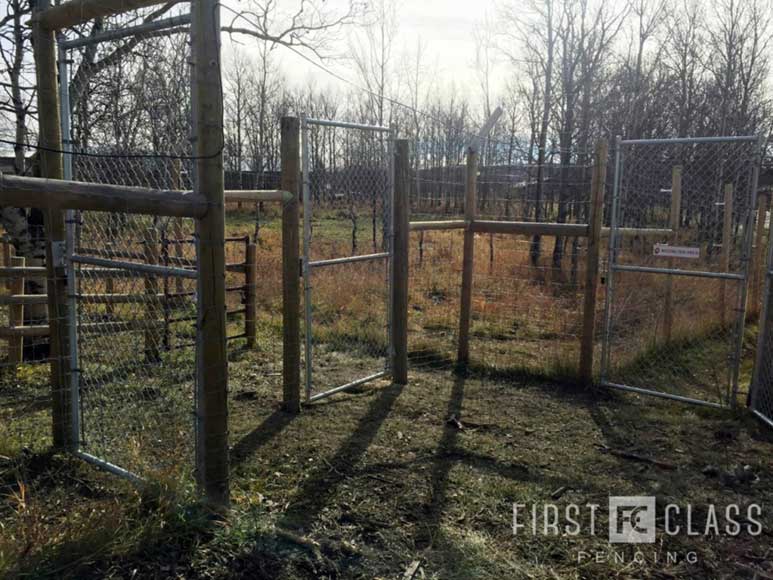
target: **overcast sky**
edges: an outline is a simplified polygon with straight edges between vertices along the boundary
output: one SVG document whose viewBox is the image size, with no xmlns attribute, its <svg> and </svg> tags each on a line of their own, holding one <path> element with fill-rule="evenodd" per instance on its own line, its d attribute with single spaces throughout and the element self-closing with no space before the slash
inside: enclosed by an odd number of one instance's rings
<svg viewBox="0 0 773 580">
<path fill-rule="evenodd" d="M 393 58 L 398 68 L 402 59 L 413 58 L 419 38 L 424 46 L 424 64 L 441 84 L 454 81 L 472 98 L 477 98 L 474 76 L 475 43 L 473 32 L 476 24 L 482 22 L 486 12 L 493 13 L 495 0 L 480 0 L 472 3 L 467 0 L 403 0 L 398 3 L 397 18 L 397 35 Z M 345 88 L 340 82 L 283 47 L 279 47 L 276 53 L 282 74 L 293 82 L 306 83 L 311 76 L 318 85 Z M 325 61 L 325 66 L 334 70 L 342 76 L 356 82 L 356 74 L 347 60 L 330 59 Z M 336 52 L 342 55 L 347 55 L 349 42 L 346 37 L 355 32 L 352 28 L 343 30 Z M 349 0 L 326 0 L 326 5 L 345 12 Z M 235 8 L 244 3 L 237 0 L 229 0 L 229 4 Z M 239 38 L 246 48 L 255 41 Z M 230 51 L 227 39 L 224 45 L 227 62 Z M 227 10 L 222 15 L 224 24 L 229 21 L 230 16 Z M 289 5 L 296 6 L 297 2 L 293 0 Z"/>
</svg>

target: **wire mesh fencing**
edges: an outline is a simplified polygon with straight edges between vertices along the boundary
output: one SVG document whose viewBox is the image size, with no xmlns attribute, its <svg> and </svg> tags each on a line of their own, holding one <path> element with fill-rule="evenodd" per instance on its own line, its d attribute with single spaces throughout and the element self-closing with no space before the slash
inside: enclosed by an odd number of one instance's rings
<svg viewBox="0 0 773 580">
<path fill-rule="evenodd" d="M 311 400 L 386 375 L 390 349 L 390 280 L 392 248 L 392 192 L 393 184 L 392 137 L 389 129 L 304 119 L 302 129 L 304 187 L 303 219 L 304 223 L 303 263 L 305 324 L 304 329 L 307 398 Z"/>
<path fill-rule="evenodd" d="M 706 140 L 678 140 L 654 142 L 622 142 L 612 212 L 612 251 L 610 255 L 610 284 L 605 339 L 604 382 L 662 395 L 719 405 L 732 405 L 739 381 L 746 308 L 747 283 L 751 256 L 758 153 L 756 138 Z"/>
</svg>

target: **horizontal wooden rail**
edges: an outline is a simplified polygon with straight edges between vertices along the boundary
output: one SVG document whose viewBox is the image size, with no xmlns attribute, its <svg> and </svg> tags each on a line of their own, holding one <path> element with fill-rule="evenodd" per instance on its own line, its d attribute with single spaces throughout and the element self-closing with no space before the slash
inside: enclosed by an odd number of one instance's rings
<svg viewBox="0 0 773 580">
<path fill-rule="evenodd" d="M 584 224 L 545 223 L 531 222 L 515 222 L 476 220 L 471 223 L 471 230 L 476 233 L 528 235 L 562 236 L 575 237 L 584 237 L 588 236 L 588 226 Z"/>
<path fill-rule="evenodd" d="M 226 267 L 226 271 L 228 272 L 241 273 L 245 273 L 247 269 L 246 265 L 242 263 L 243 264 L 227 264 Z"/>
<path fill-rule="evenodd" d="M 44 11 L 39 15 L 38 19 L 42 27 L 49 30 L 57 30 L 83 24 L 93 19 L 120 14 L 128 11 L 164 3 L 163 0 L 70 0 L 60 5 L 52 7 Z"/>
<path fill-rule="evenodd" d="M 46 276 L 48 270 L 44 267 L 33 267 L 28 266 L 24 267 L 0 267 L 0 278 L 13 279 L 13 278 L 40 277 Z"/>
<path fill-rule="evenodd" d="M 6 295 L 4 296 L 0 296 L 0 306 L 19 305 L 34 305 L 47 304 L 47 295 Z"/>
<path fill-rule="evenodd" d="M 618 234 L 624 237 L 643 236 L 641 237 L 650 236 L 667 236 L 672 234 L 672 230 L 667 228 L 663 229 L 653 228 L 618 228 L 617 230 Z M 602 227 L 602 237 L 609 237 L 612 229 L 608 227 Z"/>
<path fill-rule="evenodd" d="M 280 190 L 227 190 L 225 193 L 225 199 L 226 203 L 237 202 L 277 202 L 286 203 L 292 200 L 292 194 L 288 192 Z"/>
<path fill-rule="evenodd" d="M 123 332 L 145 330 L 150 328 L 163 326 L 163 321 L 129 320 L 131 321 L 114 321 L 78 324 L 78 331 L 84 333 L 94 333 L 102 331 L 117 332 Z M 30 326 L 7 327 L 0 327 L 0 339 L 20 336 L 25 337 L 43 337 L 49 335 L 50 329 L 49 325 L 28 325 Z"/>
<path fill-rule="evenodd" d="M 58 210 L 70 209 L 158 215 L 164 216 L 201 218 L 207 213 L 208 205 L 204 198 L 195 194 L 177 191 L 165 191 L 125 186 L 98 184 L 10 175 L 0 173 L 0 206 L 25 207 Z"/>
<path fill-rule="evenodd" d="M 409 227 L 411 231 L 420 231 L 443 230 L 465 229 L 467 225 L 466 221 L 462 220 L 448 220 L 446 221 L 422 221 L 410 222 Z"/>
</svg>

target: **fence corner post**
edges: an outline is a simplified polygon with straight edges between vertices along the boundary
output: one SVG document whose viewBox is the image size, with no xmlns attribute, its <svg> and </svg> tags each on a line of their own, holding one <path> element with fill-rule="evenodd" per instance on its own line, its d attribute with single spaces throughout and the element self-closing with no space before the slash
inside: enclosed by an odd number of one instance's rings
<svg viewBox="0 0 773 580">
<path fill-rule="evenodd" d="M 588 235 L 583 312 L 583 321 L 580 357 L 580 378 L 583 384 L 590 386 L 593 382 L 593 370 L 596 318 L 597 295 L 599 282 L 599 271 L 606 176 L 607 172 L 608 152 L 608 141 L 604 139 L 597 142 L 592 175 L 591 190 L 591 204 L 589 214 Z"/>
<path fill-rule="evenodd" d="M 199 0 L 191 4 L 193 119 L 196 165 L 195 191 L 207 199 L 209 206 L 207 213 L 197 222 L 199 251 L 197 349 L 197 434 L 196 447 L 198 483 L 211 507 L 218 510 L 229 507 L 230 501 L 228 431 L 228 365 L 226 340 L 225 261 L 225 232 L 223 151 L 224 135 L 221 92 L 220 23 L 220 8 L 217 0 Z"/>
<path fill-rule="evenodd" d="M 296 414 L 300 412 L 300 373 L 301 369 L 300 342 L 300 310 L 301 306 L 300 291 L 300 248 L 299 225 L 300 161 L 300 120 L 296 117 L 283 117 L 281 121 L 281 190 L 291 193 L 291 198 L 283 204 L 282 215 L 282 259 L 283 295 L 283 407 L 286 412 Z"/>
<path fill-rule="evenodd" d="M 394 230 L 393 252 L 392 315 L 392 366 L 393 382 L 402 385 L 408 384 L 408 317 L 409 283 L 409 204 L 411 177 L 409 155 L 409 140 L 398 138 L 395 142 L 393 226 Z"/>
<path fill-rule="evenodd" d="M 67 278 L 64 266 L 54 260 L 65 243 L 65 229 L 64 212 L 52 209 L 44 211 L 45 231 L 47 240 L 46 253 L 48 312 L 50 332 L 50 346 L 52 405 L 52 422 L 53 446 L 57 448 L 68 448 L 72 446 L 69 380 L 67 286 Z M 37 84 L 37 93 L 39 117 L 39 133 L 41 177 L 60 180 L 64 178 L 63 149 L 60 116 L 56 45 L 54 31 L 44 28 L 37 16 L 51 7 L 51 0 L 38 0 L 34 6 L 32 35 Z"/>
<path fill-rule="evenodd" d="M 471 147 L 467 151 L 465 197 L 465 215 L 466 227 L 464 233 L 463 264 L 459 327 L 457 365 L 466 366 L 469 361 L 469 337 L 472 308 L 472 294 L 474 267 L 474 245 L 475 235 L 472 228 L 473 222 L 476 218 L 477 192 L 478 152 Z"/>
</svg>

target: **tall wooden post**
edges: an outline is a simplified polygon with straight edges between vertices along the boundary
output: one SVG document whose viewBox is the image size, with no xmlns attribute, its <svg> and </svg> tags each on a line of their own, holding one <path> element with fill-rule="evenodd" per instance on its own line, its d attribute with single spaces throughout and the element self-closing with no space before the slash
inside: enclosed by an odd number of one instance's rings
<svg viewBox="0 0 773 580">
<path fill-rule="evenodd" d="M 15 373 L 17 367 L 23 360 L 23 337 L 20 335 L 15 335 L 8 339 L 8 361 L 13 373 Z M 20 303 L 9 306 L 9 328 L 20 327 L 24 325 L 24 305 Z M 24 295 L 25 282 L 22 276 L 11 278 L 11 296 Z M 23 257 L 12 256 L 11 259 L 11 267 L 23 268 L 27 260 Z"/>
<path fill-rule="evenodd" d="M 464 234 L 463 263 L 458 345 L 457 361 L 458 365 L 466 365 L 469 361 L 469 335 L 471 319 L 473 278 L 474 270 L 474 233 L 472 229 L 472 224 L 476 216 L 478 152 L 471 148 L 467 152 L 465 199 L 465 218 L 467 225 Z"/>
<path fill-rule="evenodd" d="M 282 260 L 283 282 L 283 406 L 286 412 L 300 413 L 301 365 L 300 321 L 301 298 L 300 289 L 300 241 L 299 230 L 300 226 L 299 209 L 300 181 L 300 120 L 295 117 L 283 117 L 281 121 L 281 189 L 290 193 L 293 197 L 284 203 L 282 213 Z"/>
<path fill-rule="evenodd" d="M 411 180 L 409 153 L 409 141 L 405 139 L 395 140 L 395 173 L 393 226 L 394 230 L 392 301 L 392 335 L 393 355 L 392 368 L 394 383 L 405 385 L 408 381 L 408 318 L 409 284 L 409 199 Z"/>
<path fill-rule="evenodd" d="M 608 143 L 605 139 L 597 143 L 591 185 L 591 203 L 589 215 L 588 234 L 583 313 L 583 325 L 580 355 L 580 379 L 586 385 L 592 384 L 596 318 L 597 295 L 598 289 L 602 226 L 608 155 Z"/>
<path fill-rule="evenodd" d="M 66 241 L 64 213 L 59 210 L 45 210 L 44 216 L 47 241 L 46 252 L 48 315 L 50 331 L 50 350 L 52 401 L 53 446 L 60 448 L 70 446 L 72 439 L 70 409 L 69 371 L 67 313 L 67 276 L 62 258 Z M 34 7 L 33 20 L 33 44 L 36 69 L 39 122 L 40 163 L 41 177 L 63 180 L 63 148 L 59 112 L 59 99 L 57 77 L 56 46 L 54 32 L 43 27 L 38 19 L 41 13 L 50 8 L 52 0 L 37 0 Z"/>
<path fill-rule="evenodd" d="M 198 221 L 199 242 L 198 379 L 197 477 L 209 503 L 214 506 L 227 506 L 229 502 L 228 408 L 228 367 L 226 346 L 224 175 L 223 162 L 224 133 L 221 91 L 220 16 L 219 0 L 197 0 L 191 3 L 191 32 L 193 71 L 193 117 L 196 164 L 195 191 L 210 203 L 206 215 Z"/>
<path fill-rule="evenodd" d="M 729 271 L 731 254 L 733 243 L 732 231 L 734 206 L 733 201 L 734 188 L 732 183 L 727 183 L 724 188 L 724 205 L 722 239 L 721 270 L 725 273 Z M 719 302 L 720 316 L 720 321 L 723 326 L 727 323 L 727 281 L 723 279 L 720 282 Z"/>
<path fill-rule="evenodd" d="M 682 166 L 674 166 L 672 170 L 672 184 L 670 218 L 670 242 L 674 244 L 678 243 L 679 237 L 682 189 Z M 665 283 L 664 314 L 664 340 L 667 342 L 671 340 L 673 329 L 673 276 L 667 275 Z M 674 267 L 673 260 L 669 258 L 668 265 L 669 270 Z"/>
<path fill-rule="evenodd" d="M 144 280 L 146 305 L 144 343 L 145 362 L 152 363 L 160 362 L 159 337 L 157 322 L 158 314 L 157 308 L 159 304 L 158 297 L 159 290 L 158 277 L 154 275 L 148 275 Z M 144 245 L 146 264 L 155 265 L 159 264 L 158 231 L 154 228 L 148 228 L 145 233 Z"/>
<path fill-rule="evenodd" d="M 761 307 L 761 294 L 764 277 L 765 265 L 765 226 L 767 215 L 770 205 L 770 197 L 767 192 L 760 192 L 758 196 L 758 209 L 756 225 L 754 252 L 752 268 L 751 293 L 750 300 L 750 314 L 759 315 Z"/>
<path fill-rule="evenodd" d="M 256 347 L 257 327 L 257 254 L 257 244 L 250 242 L 247 246 L 246 257 L 245 280 L 246 287 L 245 292 L 246 299 L 245 318 L 245 330 L 247 345 L 248 349 Z"/>
</svg>

